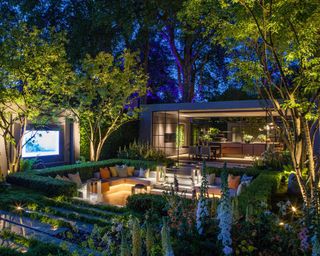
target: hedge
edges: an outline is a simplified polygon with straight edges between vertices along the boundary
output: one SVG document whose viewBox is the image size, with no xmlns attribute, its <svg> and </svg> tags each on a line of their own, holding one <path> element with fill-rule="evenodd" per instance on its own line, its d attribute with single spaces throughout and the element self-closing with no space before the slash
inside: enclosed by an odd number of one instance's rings
<svg viewBox="0 0 320 256">
<path fill-rule="evenodd" d="M 149 210 L 153 210 L 151 211 L 156 212 L 164 216 L 167 214 L 166 211 L 166 205 L 167 201 L 163 195 L 145 194 L 135 194 L 128 197 L 126 207 L 130 210 L 136 213 L 143 214 L 144 214 Z"/>
<path fill-rule="evenodd" d="M 136 168 L 144 167 L 142 168 L 149 168 L 154 171 L 158 163 L 147 161 L 138 160 L 120 159 L 111 159 L 107 160 L 93 162 L 86 162 L 78 164 L 58 166 L 49 168 L 29 171 L 29 173 L 34 173 L 38 175 L 55 177 L 57 175 L 66 175 L 70 173 L 75 173 L 79 172 L 81 179 L 86 180 L 92 178 L 95 172 L 99 172 L 99 168 L 107 166 L 121 165 L 124 164 L 128 166 L 133 166 Z"/>
<path fill-rule="evenodd" d="M 241 176 L 245 174 L 248 176 L 251 176 L 256 177 L 263 172 L 264 172 L 263 170 L 252 167 L 249 167 L 245 168 L 226 168 L 226 171 L 228 174 L 239 175 Z M 222 172 L 225 170 L 224 168 L 212 167 L 207 167 L 206 169 L 209 174 L 214 173 L 218 176 L 220 177 Z"/>
<path fill-rule="evenodd" d="M 136 168 L 144 167 L 142 168 L 149 168 L 152 170 L 156 169 L 157 163 L 148 161 L 133 160 L 121 159 L 112 159 L 95 162 L 87 162 L 78 164 L 58 166 L 49 168 L 33 170 L 29 171 L 16 173 L 12 174 L 7 177 L 7 181 L 10 183 L 43 192 L 49 196 L 57 196 L 59 195 L 72 196 L 76 194 L 76 187 L 75 183 L 55 179 L 55 175 L 66 176 L 70 173 L 75 173 L 79 172 L 80 176 L 83 181 L 87 180 L 93 177 L 95 172 L 98 172 L 100 167 L 111 166 L 118 164 L 125 164 L 129 166 L 133 166 Z"/>
<path fill-rule="evenodd" d="M 261 202 L 269 203 L 273 194 L 276 193 L 279 188 L 281 183 L 282 173 L 273 171 L 264 171 L 258 175 L 244 191 L 240 194 L 238 198 L 239 206 L 240 213 L 245 214 L 248 205 L 251 205 L 255 210 L 259 210 Z"/>
<path fill-rule="evenodd" d="M 0 245 L 0 255 L 3 256 L 23 256 L 24 254 L 19 252 L 14 249 L 5 247 L 1 247 Z"/>
<path fill-rule="evenodd" d="M 75 183 L 56 179 L 51 177 L 46 177 L 34 174 L 27 172 L 22 172 L 20 173 L 16 173 L 8 176 L 7 181 L 12 184 L 32 189 L 38 191 L 42 192 L 49 196 L 56 196 L 60 195 L 71 196 L 75 196 L 77 187 Z"/>
</svg>

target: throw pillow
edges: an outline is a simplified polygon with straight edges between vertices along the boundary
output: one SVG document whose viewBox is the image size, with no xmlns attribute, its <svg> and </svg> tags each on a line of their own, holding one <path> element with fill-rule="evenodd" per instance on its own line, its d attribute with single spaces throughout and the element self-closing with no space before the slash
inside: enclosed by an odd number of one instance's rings
<svg viewBox="0 0 320 256">
<path fill-rule="evenodd" d="M 235 176 L 231 174 L 229 174 L 228 177 L 228 185 L 229 189 L 237 189 L 240 183 L 240 176 Z"/>
<path fill-rule="evenodd" d="M 129 166 L 128 168 L 127 166 L 127 170 L 128 176 L 133 176 L 134 174 L 135 169 L 134 168 L 133 166 Z"/>
<path fill-rule="evenodd" d="M 56 175 L 55 179 L 62 180 L 64 179 L 59 175 Z"/>
<path fill-rule="evenodd" d="M 139 177 L 144 178 L 149 178 L 149 169 L 146 169 L 140 168 L 139 175 Z"/>
<path fill-rule="evenodd" d="M 68 174 L 68 178 L 71 179 L 69 180 L 75 183 L 79 186 L 81 186 L 82 183 L 80 177 L 79 172 L 75 173 L 77 174 Z"/>
<path fill-rule="evenodd" d="M 207 176 L 208 183 L 209 185 L 213 185 L 215 181 L 215 173 L 213 173 Z"/>
<path fill-rule="evenodd" d="M 109 179 L 110 177 L 110 172 L 108 167 L 103 167 L 105 168 L 100 168 L 100 175 L 101 179 Z"/>
<path fill-rule="evenodd" d="M 111 174 L 112 177 L 117 177 L 118 176 L 117 169 L 114 165 L 113 167 L 109 167 Z"/>
<path fill-rule="evenodd" d="M 119 177 L 124 178 L 128 176 L 128 174 L 127 167 L 120 167 L 122 168 L 118 167 L 116 169 Z"/>
<path fill-rule="evenodd" d="M 242 192 L 243 192 L 248 185 L 246 182 L 241 182 L 238 187 L 237 189 L 237 193 L 236 193 L 238 197 Z"/>
<path fill-rule="evenodd" d="M 247 176 L 245 173 L 241 178 L 241 182 L 249 182 L 250 183 L 252 181 L 253 177 L 251 176 Z"/>
<path fill-rule="evenodd" d="M 62 180 L 70 182 L 72 182 L 68 177 L 64 176 L 60 177 L 62 178 Z"/>
<path fill-rule="evenodd" d="M 102 179 L 101 178 L 100 172 L 95 172 L 94 174 L 94 178 L 98 179 Z"/>
</svg>

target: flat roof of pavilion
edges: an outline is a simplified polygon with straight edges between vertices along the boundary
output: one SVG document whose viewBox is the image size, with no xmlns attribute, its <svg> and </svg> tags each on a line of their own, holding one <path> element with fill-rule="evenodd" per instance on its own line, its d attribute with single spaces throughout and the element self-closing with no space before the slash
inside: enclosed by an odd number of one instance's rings
<svg viewBox="0 0 320 256">
<path fill-rule="evenodd" d="M 217 117 L 230 116 L 239 116 L 241 113 L 241 116 L 266 116 L 266 112 L 272 110 L 273 106 L 270 101 L 262 100 L 241 100 L 237 101 L 217 101 L 213 102 L 193 103 L 180 103 L 158 104 L 142 105 L 143 110 L 144 112 L 179 111 L 180 117 L 208 117 L 212 116 Z"/>
</svg>

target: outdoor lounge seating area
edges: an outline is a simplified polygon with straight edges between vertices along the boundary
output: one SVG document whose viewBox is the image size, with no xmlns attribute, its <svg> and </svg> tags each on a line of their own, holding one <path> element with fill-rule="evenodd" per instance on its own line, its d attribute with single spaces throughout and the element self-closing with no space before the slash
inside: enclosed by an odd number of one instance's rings
<svg viewBox="0 0 320 256">
<path fill-rule="evenodd" d="M 137 169 L 133 166 L 119 165 L 109 166 L 101 167 L 98 172 L 93 173 L 93 177 L 82 182 L 78 171 L 74 174 L 70 173 L 66 176 L 56 175 L 56 179 L 73 182 L 78 186 L 78 197 L 92 203 L 107 203 L 112 205 L 125 206 L 128 196 L 141 193 L 156 194 L 160 194 L 169 190 L 176 180 L 180 188 L 178 192 L 185 194 L 189 199 L 194 195 L 199 196 L 202 177 L 201 175 L 202 171 L 200 166 L 196 165 L 168 168 L 162 166 L 153 171 L 141 168 Z M 239 196 L 244 187 L 248 186 L 253 178 L 245 175 L 241 176 L 235 176 L 228 174 L 228 184 L 231 197 Z M 207 175 L 208 185 L 208 197 L 221 197 L 221 178 L 214 173 Z"/>
</svg>

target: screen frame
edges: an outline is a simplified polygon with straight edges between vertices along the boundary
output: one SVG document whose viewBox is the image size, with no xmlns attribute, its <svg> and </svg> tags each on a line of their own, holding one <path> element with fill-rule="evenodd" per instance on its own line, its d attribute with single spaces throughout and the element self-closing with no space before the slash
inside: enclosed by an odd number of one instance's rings
<svg viewBox="0 0 320 256">
<path fill-rule="evenodd" d="M 23 144 L 22 151 L 22 157 L 25 158 L 41 157 L 48 156 L 56 156 L 60 155 L 60 131 L 58 130 L 47 130 L 41 129 L 43 130 L 26 130 L 22 140 Z M 53 138 L 54 142 L 52 143 L 55 147 L 53 152 L 49 151 L 49 152 L 42 151 L 34 152 L 26 152 L 27 144 L 28 143 L 34 139 L 35 139 L 39 138 L 39 134 L 42 134 L 43 137 L 46 134 L 51 136 L 55 136 Z"/>
<path fill-rule="evenodd" d="M 32 124 L 28 124 L 26 130 L 37 130 L 46 131 L 44 130 L 53 131 L 59 131 L 59 155 L 38 156 L 26 157 L 22 157 L 22 159 L 39 159 L 49 164 L 52 163 L 60 163 L 64 162 L 64 154 L 65 156 L 64 147 L 64 127 L 61 125 L 49 125 L 44 128 L 40 127 L 36 127 L 36 126 Z"/>
</svg>

